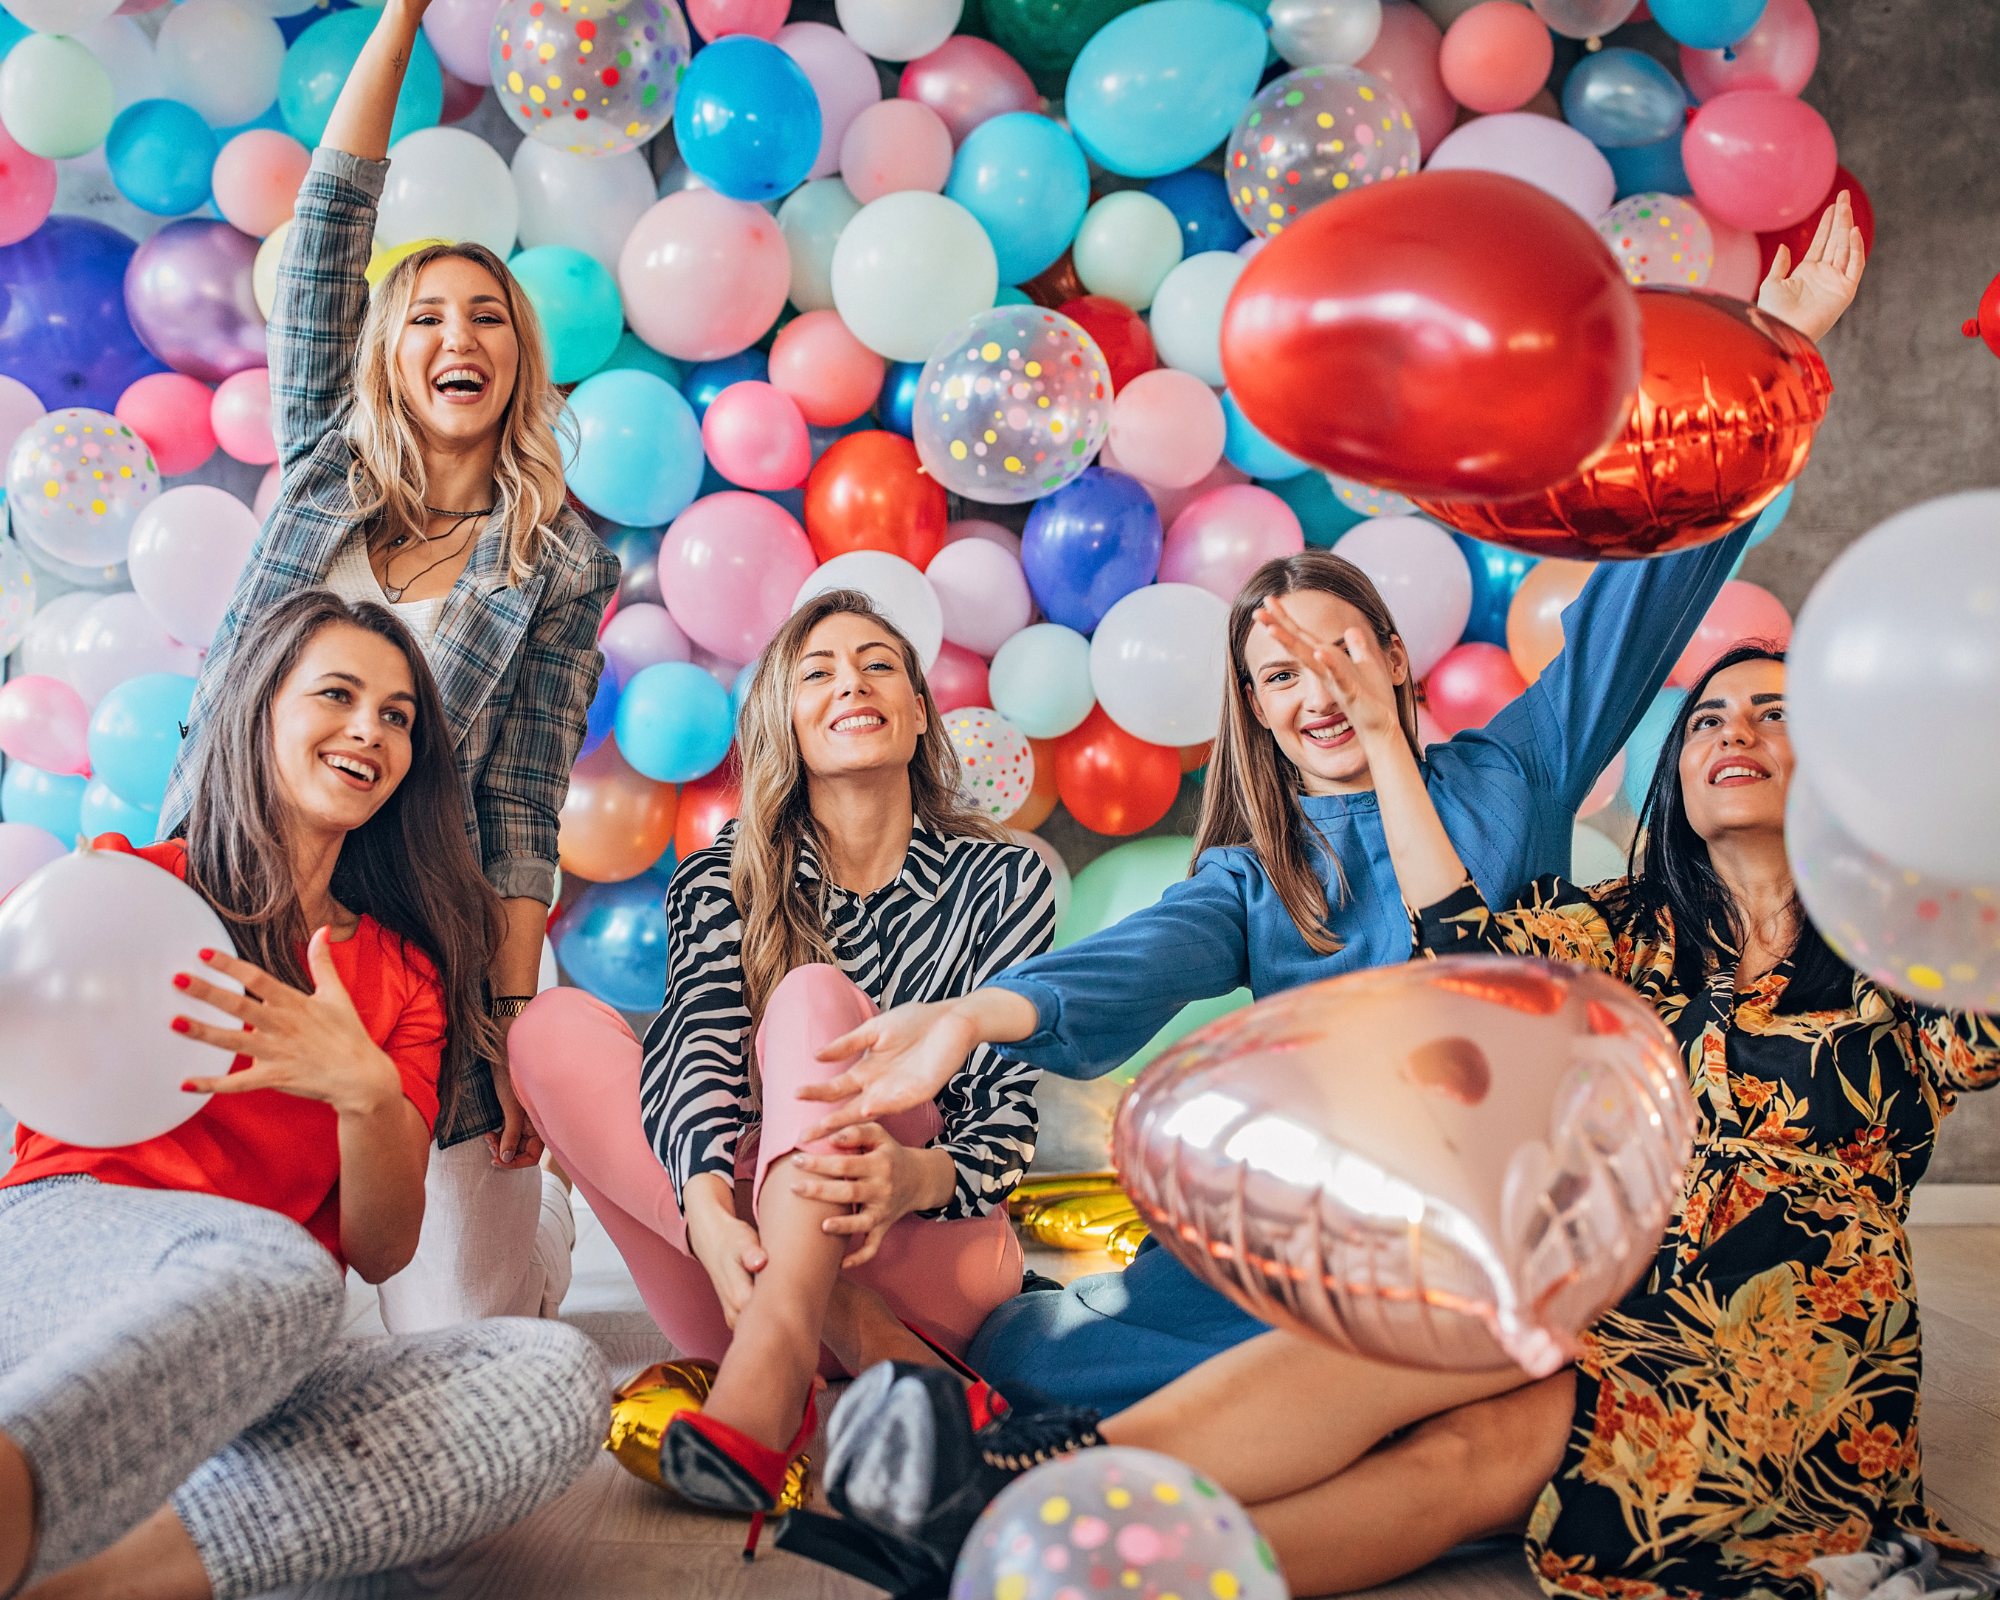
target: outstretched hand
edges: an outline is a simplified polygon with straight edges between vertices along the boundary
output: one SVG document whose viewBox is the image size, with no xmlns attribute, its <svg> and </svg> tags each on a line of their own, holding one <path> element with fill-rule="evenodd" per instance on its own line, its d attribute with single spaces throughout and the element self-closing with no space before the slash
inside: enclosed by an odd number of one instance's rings
<svg viewBox="0 0 2000 1600">
<path fill-rule="evenodd" d="M 1261 605 L 1256 618 L 1317 682 L 1323 698 L 1333 701 L 1345 715 L 1364 747 L 1404 737 L 1391 661 L 1371 634 L 1360 628 L 1348 628 L 1340 640 L 1323 640 L 1300 622 L 1278 596 L 1270 596 Z"/>
<path fill-rule="evenodd" d="M 1781 244 L 1758 294 L 1758 309 L 1779 318 L 1818 343 L 1854 300 L 1865 265 L 1865 249 L 1860 229 L 1855 222 L 1849 192 L 1843 189 L 1821 218 L 1810 247 L 1794 267 L 1789 248 Z"/>
<path fill-rule="evenodd" d="M 809 1143 L 931 1100 L 949 1081 L 980 1041 L 975 1026 L 949 1002 L 903 1004 L 879 1015 L 817 1051 L 817 1060 L 830 1063 L 848 1062 L 845 1070 L 824 1082 L 800 1087 L 800 1099 L 833 1103 L 830 1113 L 800 1135 L 800 1143 Z"/>
</svg>

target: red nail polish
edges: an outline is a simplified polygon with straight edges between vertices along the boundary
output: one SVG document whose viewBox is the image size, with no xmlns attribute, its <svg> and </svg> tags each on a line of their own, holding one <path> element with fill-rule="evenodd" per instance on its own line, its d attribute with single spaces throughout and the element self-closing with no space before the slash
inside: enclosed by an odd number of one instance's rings
<svg viewBox="0 0 2000 1600">
<path fill-rule="evenodd" d="M 175 1017 L 170 1024 L 173 1030 L 179 1033 L 188 1033 L 191 1028 L 191 1022 L 186 1017 Z"/>
<path fill-rule="evenodd" d="M 200 1092 L 197 1088 L 193 1080 L 186 1080 L 181 1083 L 179 1087 L 182 1092 L 193 1093 Z"/>
<path fill-rule="evenodd" d="M 191 986 L 192 978 L 186 974 L 175 974 L 172 981 L 175 987 L 185 990 Z"/>
<path fill-rule="evenodd" d="M 213 949 L 204 948 L 197 952 L 198 958 L 205 962 L 211 961 L 215 957 L 216 953 Z"/>
</svg>

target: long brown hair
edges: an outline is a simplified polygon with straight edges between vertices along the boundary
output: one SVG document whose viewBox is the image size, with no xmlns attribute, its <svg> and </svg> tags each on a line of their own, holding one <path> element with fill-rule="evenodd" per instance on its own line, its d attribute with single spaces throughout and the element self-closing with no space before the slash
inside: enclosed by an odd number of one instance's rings
<svg viewBox="0 0 2000 1600">
<path fill-rule="evenodd" d="M 486 1011 L 484 983 L 504 926 L 498 898 L 481 873 L 467 833 L 463 792 L 440 695 L 420 650 L 403 624 L 384 605 L 346 602 L 327 589 L 308 589 L 289 596 L 260 615 L 243 633 L 221 682 L 191 772 L 192 804 L 185 828 L 189 882 L 217 911 L 242 957 L 296 988 L 313 989 L 302 955 L 311 932 L 299 899 L 289 846 L 289 808 L 280 790 L 272 730 L 272 703 L 310 641 L 324 628 L 345 623 L 383 638 L 404 654 L 417 698 L 410 766 L 402 781 L 366 824 L 345 836 L 330 891 L 347 909 L 367 915 L 430 958 L 442 982 L 448 1031 L 438 1086 L 441 1107 L 448 1108 L 469 1066 L 497 1054 L 499 1036 Z"/>
<path fill-rule="evenodd" d="M 761 653 L 738 726 L 742 766 L 741 802 L 731 856 L 731 893 L 742 922 L 741 964 L 751 1040 L 777 984 L 795 967 L 817 962 L 838 963 L 825 926 L 824 877 L 809 885 L 798 878 L 799 855 L 808 841 L 824 862 L 825 842 L 810 806 L 808 777 L 793 723 L 798 665 L 813 629 L 832 615 L 851 614 L 874 621 L 900 649 L 906 670 L 924 707 L 927 722 L 908 767 L 913 812 L 919 825 L 937 833 L 1005 842 L 1006 832 L 963 799 L 957 787 L 962 763 L 945 729 L 913 645 L 863 592 L 835 589 L 810 600 L 788 619 Z M 756 1092 L 754 1050 L 746 1050 Z"/>
<path fill-rule="evenodd" d="M 1397 636 L 1390 611 L 1367 575 L 1352 563 L 1328 551 L 1314 549 L 1266 562 L 1254 572 L 1232 605 L 1229 621 L 1224 710 L 1205 787 L 1193 856 L 1215 847 L 1246 846 L 1254 849 L 1279 896 L 1309 947 L 1323 956 L 1340 950 L 1341 942 L 1326 925 L 1328 906 L 1323 884 L 1312 863 L 1315 852 L 1330 860 L 1344 899 L 1346 886 L 1340 862 L 1299 805 L 1303 777 L 1253 711 L 1254 690 L 1246 660 L 1247 639 L 1263 600 L 1302 591 L 1325 592 L 1359 609 L 1385 652 Z M 1408 677 L 1395 691 L 1403 731 L 1421 761 L 1415 684 Z"/>
</svg>

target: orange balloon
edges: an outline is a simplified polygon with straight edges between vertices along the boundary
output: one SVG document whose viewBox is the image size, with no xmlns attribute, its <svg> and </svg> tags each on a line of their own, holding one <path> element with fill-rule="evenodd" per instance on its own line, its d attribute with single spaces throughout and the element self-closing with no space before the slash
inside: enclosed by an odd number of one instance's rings
<svg viewBox="0 0 2000 1600">
<path fill-rule="evenodd" d="M 1579 595 L 1596 563 L 1554 558 L 1541 561 L 1526 574 L 1510 603 L 1506 626 L 1509 654 L 1526 684 L 1532 685 L 1564 646 L 1561 612 Z"/>
<path fill-rule="evenodd" d="M 819 562 L 857 550 L 875 550 L 897 555 L 923 570 L 941 546 L 948 515 L 945 488 L 924 472 L 913 441 L 888 431 L 863 431 L 837 440 L 820 458 L 805 483 L 804 518 L 806 532 Z"/>
<path fill-rule="evenodd" d="M 1163 818 L 1174 803 L 1182 776 L 1179 750 L 1143 742 L 1116 725 L 1098 704 L 1075 730 L 1057 740 L 1054 764 L 1059 797 L 1075 819 L 1090 831 L 1117 836 L 1140 832 Z"/>
<path fill-rule="evenodd" d="M 630 767 L 617 748 L 615 738 L 610 738 L 576 764 L 559 818 L 559 860 L 564 871 L 593 882 L 614 882 L 632 878 L 652 866 L 674 841 L 678 805 L 675 785 L 650 780 Z"/>
<path fill-rule="evenodd" d="M 1623 432 L 1575 478 L 1526 498 L 1485 502 L 1417 501 L 1422 510 L 1467 535 L 1540 556 L 1639 558 L 1697 545 L 1719 538 L 1755 517 L 1803 470 L 1833 389 L 1826 367 L 1809 338 L 1751 306 L 1716 294 L 1649 287 L 1638 291 L 1644 335 L 1642 382 Z"/>
<path fill-rule="evenodd" d="M 836 310 L 822 309 L 803 313 L 778 332 L 769 353 L 768 382 L 792 398 L 808 425 L 820 427 L 840 427 L 865 414 L 877 402 L 886 373 L 884 358 L 864 345 L 849 331 Z"/>
<path fill-rule="evenodd" d="M 681 786 L 679 813 L 672 840 L 677 863 L 694 852 L 712 845 L 724 825 L 739 814 L 741 800 L 740 773 L 734 749 L 719 768 L 706 775 Z"/>
<path fill-rule="evenodd" d="M 1214 740 L 1209 740 L 1196 745 L 1181 747 L 1179 751 L 1181 769 L 1184 774 L 1196 771 L 1208 764 L 1211 758 Z"/>
<path fill-rule="evenodd" d="M 1030 831 L 1040 826 L 1052 813 L 1059 801 L 1056 779 L 1057 741 L 1030 738 L 1034 766 L 1032 786 L 1028 797 L 1014 813 L 1005 819 L 1005 825 L 1017 830 Z"/>
</svg>

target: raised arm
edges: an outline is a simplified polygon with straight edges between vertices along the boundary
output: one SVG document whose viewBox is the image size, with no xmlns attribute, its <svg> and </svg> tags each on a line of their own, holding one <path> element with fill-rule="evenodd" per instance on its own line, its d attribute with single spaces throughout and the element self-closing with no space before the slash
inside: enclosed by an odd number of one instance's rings
<svg viewBox="0 0 2000 1600">
<path fill-rule="evenodd" d="M 335 103 L 319 146 L 378 162 L 386 159 L 398 96 L 412 55 L 418 29 L 432 0 L 386 0 L 376 25 L 359 54 Z"/>
</svg>

